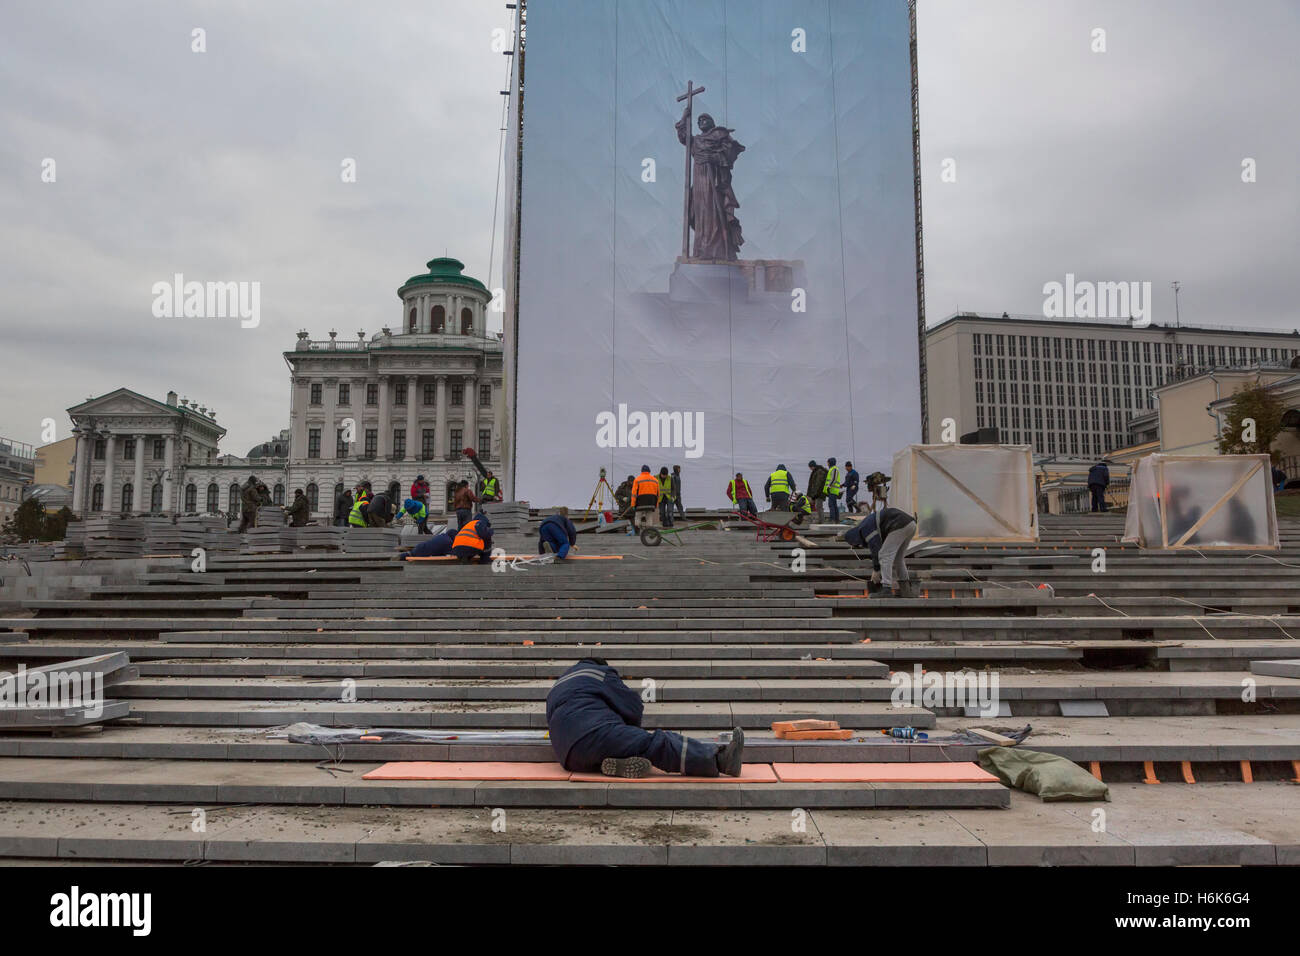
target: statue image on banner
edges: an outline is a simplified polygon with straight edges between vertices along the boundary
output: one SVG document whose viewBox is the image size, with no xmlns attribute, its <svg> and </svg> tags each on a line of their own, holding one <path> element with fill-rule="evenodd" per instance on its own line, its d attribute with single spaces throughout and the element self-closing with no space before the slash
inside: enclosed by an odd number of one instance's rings
<svg viewBox="0 0 1300 956">
<path fill-rule="evenodd" d="M 688 148 L 687 221 L 695 236 L 693 258 L 707 260 L 737 261 L 740 247 L 744 243 L 740 223 L 734 212 L 740 205 L 733 190 L 731 172 L 736 160 L 745 147 L 731 136 L 733 130 L 717 125 L 709 114 L 703 112 L 698 119 L 699 133 L 692 135 L 690 130 L 691 106 L 689 102 L 676 126 L 678 140 Z M 688 95 L 693 96 L 704 88 L 694 89 L 688 84 Z M 683 256 L 691 255 L 684 247 Z"/>
<path fill-rule="evenodd" d="M 679 305 L 729 304 L 729 317 L 738 316 L 733 307 L 737 301 L 766 310 L 786 307 L 785 294 L 806 284 L 803 261 L 771 259 L 741 260 L 739 255 L 744 239 L 736 211 L 740 206 L 733 187 L 732 172 L 738 158 L 747 148 L 732 136 L 734 130 L 717 124 L 708 112 L 698 115 L 698 131 L 692 132 L 693 99 L 706 91 L 691 80 L 676 100 L 686 104 L 675 126 L 679 143 L 685 147 L 681 252 L 670 280 L 670 299 Z"/>
</svg>

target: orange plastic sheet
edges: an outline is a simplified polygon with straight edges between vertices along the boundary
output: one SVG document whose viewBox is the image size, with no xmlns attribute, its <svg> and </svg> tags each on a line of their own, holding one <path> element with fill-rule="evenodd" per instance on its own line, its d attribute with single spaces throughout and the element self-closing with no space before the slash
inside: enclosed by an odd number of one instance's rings
<svg viewBox="0 0 1300 956">
<path fill-rule="evenodd" d="M 853 783 L 999 783 L 998 778 L 972 762 L 947 762 L 939 763 L 907 762 L 863 763 L 773 763 L 772 768 L 782 782 L 793 783 L 838 782 Z"/>
</svg>

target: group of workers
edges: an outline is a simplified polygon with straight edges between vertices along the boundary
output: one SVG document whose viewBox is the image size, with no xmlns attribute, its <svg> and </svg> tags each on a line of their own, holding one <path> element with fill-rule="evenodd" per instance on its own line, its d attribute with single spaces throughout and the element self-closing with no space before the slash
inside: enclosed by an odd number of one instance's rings
<svg viewBox="0 0 1300 956">
<path fill-rule="evenodd" d="M 807 494 L 799 494 L 794 477 L 784 464 L 779 464 L 764 484 L 765 499 L 771 509 L 822 518 L 828 509 L 831 522 L 840 521 L 840 496 L 844 497 L 844 513 L 856 514 L 862 509 L 857 499 L 862 478 L 851 462 L 846 462 L 842 473 L 835 457 L 829 457 L 825 464 L 810 459 Z M 614 491 L 616 517 L 636 518 L 638 523 L 647 523 L 656 512 L 661 526 L 672 527 L 674 516 L 685 517 L 682 495 L 681 465 L 660 467 L 657 477 L 646 464 L 637 476 L 629 475 Z M 734 510 L 754 516 L 758 514 L 752 487 L 740 471 L 726 485 L 725 493 Z"/>
</svg>

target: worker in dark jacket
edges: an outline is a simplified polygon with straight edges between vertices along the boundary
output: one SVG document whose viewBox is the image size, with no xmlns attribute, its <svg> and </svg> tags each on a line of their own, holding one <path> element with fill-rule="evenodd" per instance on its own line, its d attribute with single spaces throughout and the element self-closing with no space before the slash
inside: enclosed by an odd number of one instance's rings
<svg viewBox="0 0 1300 956">
<path fill-rule="evenodd" d="M 734 728 L 732 741 L 725 746 L 692 739 L 670 731 L 641 729 L 644 707 L 640 695 L 623 683 L 616 669 L 600 658 L 585 658 L 564 672 L 555 682 L 547 696 L 546 713 L 550 740 L 556 757 L 564 768 L 573 772 L 596 772 L 615 777 L 647 777 L 652 766 L 666 772 L 705 777 L 741 775 L 744 738 L 741 728 Z"/>
<path fill-rule="evenodd" d="M 685 518 L 685 512 L 682 497 L 681 465 L 674 465 L 672 471 L 671 480 L 670 484 L 673 502 L 673 506 L 678 516 Z"/>
<path fill-rule="evenodd" d="M 303 527 L 308 524 L 310 517 L 310 503 L 302 489 L 295 489 L 294 498 L 287 511 L 292 527 Z"/>
<path fill-rule="evenodd" d="M 765 483 L 765 497 L 774 510 L 788 510 L 789 496 L 797 489 L 793 477 L 784 464 L 778 464 Z"/>
<path fill-rule="evenodd" d="M 346 526 L 348 522 L 348 517 L 352 510 L 354 501 L 351 491 L 345 488 L 335 499 L 333 518 L 333 524 L 337 526 Z"/>
<path fill-rule="evenodd" d="M 878 512 L 870 514 L 854 528 L 839 536 L 854 548 L 866 548 L 870 550 L 874 570 L 873 580 L 878 577 L 883 588 L 882 596 L 896 597 L 911 596 L 909 576 L 905 561 L 906 550 L 916 531 L 916 522 L 913 516 L 897 508 L 885 507 Z"/>
<path fill-rule="evenodd" d="M 1109 472 L 1105 459 L 1091 466 L 1088 476 L 1088 485 L 1091 496 L 1091 511 L 1096 512 L 1109 510 L 1105 498 L 1105 492 L 1110 480 Z"/>
<path fill-rule="evenodd" d="M 251 476 L 241 488 L 240 496 L 241 514 L 239 529 L 241 533 L 256 525 L 256 519 L 257 511 L 260 506 L 260 495 L 257 487 L 258 483 L 255 476 Z"/>
<path fill-rule="evenodd" d="M 403 558 L 434 557 L 447 556 L 451 554 L 454 542 L 453 533 L 444 532 L 437 535 L 434 535 L 414 546 Z"/>
<path fill-rule="evenodd" d="M 538 554 L 544 554 L 548 545 L 559 560 L 564 560 L 570 551 L 576 544 L 576 528 L 568 516 L 568 508 L 561 506 L 556 513 L 549 516 L 543 521 L 539 529 Z"/>
<path fill-rule="evenodd" d="M 370 500 L 365 513 L 366 520 L 369 527 L 387 527 L 393 516 L 393 506 L 387 493 L 380 493 L 373 496 Z"/>
<path fill-rule="evenodd" d="M 630 475 L 614 490 L 615 508 L 615 518 L 625 517 L 631 511 L 632 488 L 635 478 Z"/>
<path fill-rule="evenodd" d="M 492 529 L 486 516 L 480 511 L 466 524 L 459 529 L 454 538 L 451 553 L 463 563 L 477 561 L 481 563 L 489 560 L 492 547 Z"/>
<path fill-rule="evenodd" d="M 474 505 L 478 503 L 478 497 L 470 487 L 468 480 L 461 480 L 458 485 L 453 495 L 452 506 L 456 512 L 458 521 L 458 527 L 463 527 L 468 523 L 472 516 Z"/>
<path fill-rule="evenodd" d="M 810 460 L 808 464 L 810 472 L 807 495 L 810 500 L 818 521 L 823 518 L 823 507 L 826 496 L 825 486 L 827 477 L 827 470 L 825 466 L 818 463 L 814 460 Z"/>
<path fill-rule="evenodd" d="M 666 466 L 660 469 L 658 478 L 659 490 L 659 517 L 664 528 L 673 528 L 673 504 L 672 479 Z"/>
<path fill-rule="evenodd" d="M 844 478 L 845 510 L 849 513 L 854 514 L 858 512 L 857 498 L 860 482 L 859 472 L 855 469 L 851 461 L 846 461 L 846 472 Z"/>
</svg>

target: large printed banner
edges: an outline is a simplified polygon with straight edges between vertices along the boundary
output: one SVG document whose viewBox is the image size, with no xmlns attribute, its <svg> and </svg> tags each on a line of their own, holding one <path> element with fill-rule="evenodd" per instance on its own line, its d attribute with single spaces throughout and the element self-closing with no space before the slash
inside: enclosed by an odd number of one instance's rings
<svg viewBox="0 0 1300 956">
<path fill-rule="evenodd" d="M 686 506 L 723 506 L 729 479 L 742 471 L 761 502 L 764 479 L 779 463 L 787 466 L 803 491 L 810 459 L 852 461 L 861 472 L 888 471 L 894 451 L 920 438 L 909 21 L 906 0 L 528 0 L 524 72 L 517 340 L 507 324 L 507 348 L 517 356 L 514 496 L 539 506 L 587 504 L 603 466 L 614 486 L 641 468 L 681 465 Z"/>
</svg>

